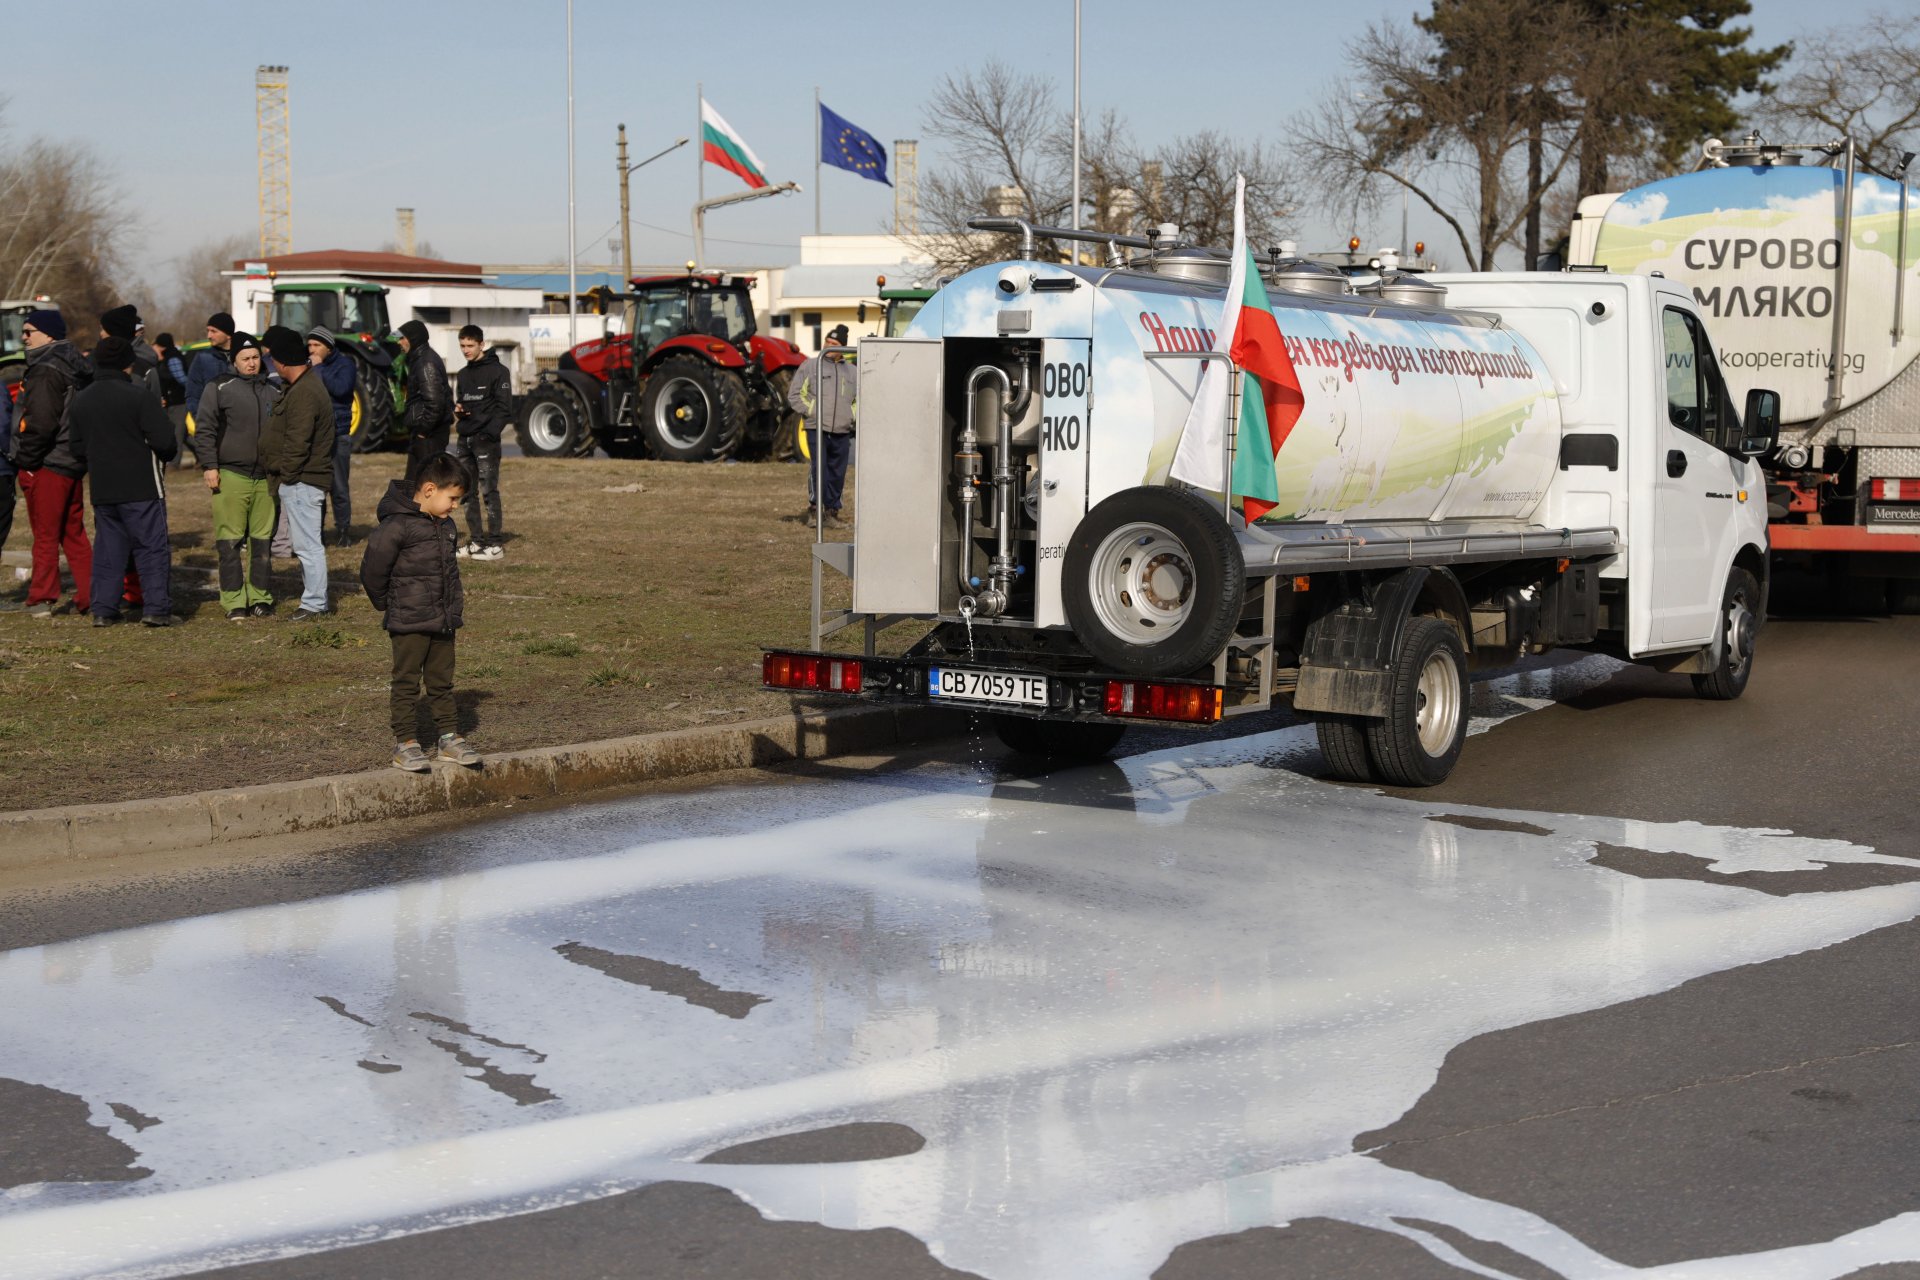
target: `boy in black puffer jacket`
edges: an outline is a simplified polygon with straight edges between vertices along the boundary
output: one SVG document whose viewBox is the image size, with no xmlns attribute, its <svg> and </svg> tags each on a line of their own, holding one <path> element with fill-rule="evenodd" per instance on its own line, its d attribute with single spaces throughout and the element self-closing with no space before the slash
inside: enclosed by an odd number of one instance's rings
<svg viewBox="0 0 1920 1280">
<path fill-rule="evenodd" d="M 456 552 L 458 535 L 450 514 L 462 498 L 467 481 L 465 470 L 457 460 L 441 453 L 423 460 L 413 481 L 395 480 L 378 506 L 379 524 L 368 540 L 359 578 L 374 608 L 385 613 L 385 627 L 392 639 L 391 724 L 397 743 L 392 765 L 411 772 L 428 772 L 431 766 L 415 731 L 417 703 L 423 683 L 438 735 L 438 757 L 455 765 L 478 766 L 482 758 L 458 736 L 453 688 L 456 631 L 462 624 L 463 592 Z"/>
</svg>

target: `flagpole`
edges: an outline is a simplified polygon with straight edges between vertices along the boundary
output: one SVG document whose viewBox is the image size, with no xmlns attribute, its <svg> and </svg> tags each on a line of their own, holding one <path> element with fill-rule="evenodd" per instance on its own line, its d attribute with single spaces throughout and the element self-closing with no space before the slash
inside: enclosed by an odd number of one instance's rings
<svg viewBox="0 0 1920 1280">
<path fill-rule="evenodd" d="M 577 222 L 575 208 L 575 149 L 574 140 L 575 124 L 573 33 L 573 1 L 568 0 L 566 10 L 567 32 L 567 95 L 568 281 L 569 349 L 578 344 L 577 325 L 578 298 L 577 281 Z"/>
<path fill-rule="evenodd" d="M 696 108 L 696 128 L 695 137 L 702 145 L 695 150 L 697 183 L 697 201 L 704 201 L 704 103 L 703 84 L 697 83 L 696 88 L 697 103 Z"/>
<path fill-rule="evenodd" d="M 814 86 L 815 155 L 815 236 L 822 234 L 821 193 L 821 178 L 822 152 L 821 135 L 822 131 L 819 86 Z"/>
<path fill-rule="evenodd" d="M 1081 0 L 1074 0 L 1073 116 L 1072 145 L 1072 203 L 1071 230 L 1081 230 L 1081 209 L 1082 199 L 1081 176 L 1082 146 L 1081 97 Z M 1073 254 L 1078 262 L 1077 247 Z"/>
</svg>

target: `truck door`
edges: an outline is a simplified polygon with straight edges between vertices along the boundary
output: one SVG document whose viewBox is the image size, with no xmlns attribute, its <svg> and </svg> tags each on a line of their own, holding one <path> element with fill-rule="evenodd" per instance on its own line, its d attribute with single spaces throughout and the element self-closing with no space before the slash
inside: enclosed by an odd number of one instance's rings
<svg viewBox="0 0 1920 1280">
<path fill-rule="evenodd" d="M 1678 306 L 1664 306 L 1661 328 L 1665 391 L 1664 420 L 1656 427 L 1651 463 L 1655 480 L 1655 545 L 1652 559 L 1651 640 L 1660 646 L 1711 642 L 1715 631 L 1723 585 L 1718 576 L 1731 499 L 1728 455 L 1719 447 L 1723 437 L 1739 431 L 1709 343 L 1696 317 Z"/>
</svg>

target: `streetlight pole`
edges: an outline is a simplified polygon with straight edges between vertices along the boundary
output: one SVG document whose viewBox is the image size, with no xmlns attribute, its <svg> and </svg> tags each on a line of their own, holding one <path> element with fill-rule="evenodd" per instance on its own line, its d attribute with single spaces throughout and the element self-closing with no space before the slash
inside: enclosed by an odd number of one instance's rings
<svg viewBox="0 0 1920 1280">
<path fill-rule="evenodd" d="M 621 220 L 621 238 L 623 262 L 622 289 L 627 288 L 633 276 L 630 223 L 630 193 L 629 178 L 631 173 L 687 144 L 691 139 L 683 137 L 667 147 L 635 164 L 627 164 L 627 146 L 624 124 L 619 124 L 617 158 L 619 177 Z"/>
</svg>

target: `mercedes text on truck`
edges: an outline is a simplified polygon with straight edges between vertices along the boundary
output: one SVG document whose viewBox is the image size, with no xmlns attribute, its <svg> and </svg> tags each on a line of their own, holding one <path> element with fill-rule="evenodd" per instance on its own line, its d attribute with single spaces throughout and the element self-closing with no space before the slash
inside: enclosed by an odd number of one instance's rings
<svg viewBox="0 0 1920 1280">
<path fill-rule="evenodd" d="M 1112 237 L 990 219 L 975 227 L 1022 237 L 1019 259 L 963 274 L 929 298 L 904 337 L 861 341 L 854 541 L 818 544 L 811 647 L 764 654 L 767 687 L 984 712 L 1015 751 L 1062 757 L 1103 755 L 1133 723 L 1204 726 L 1287 702 L 1313 720 L 1332 772 L 1345 779 L 1423 786 L 1447 777 L 1467 735 L 1469 672 L 1562 646 L 1589 649 L 1689 676 L 1702 698 L 1737 698 L 1749 679 L 1767 594 L 1766 501 L 1756 456 L 1773 448 L 1778 399 L 1762 389 L 1734 402 L 1691 291 L 1657 278 L 1595 274 L 1385 275 L 1362 287 L 1322 264 L 1272 256 L 1259 265 L 1305 403 L 1275 457 L 1279 503 L 1251 524 L 1221 496 L 1174 483 L 1169 474 L 1204 364 L 1225 362 L 1215 347 L 1230 259 L 1168 237 Z M 1037 239 L 1103 243 L 1109 266 L 1039 260 Z M 819 587 L 824 566 L 851 576 L 851 611 L 825 614 Z M 876 653 L 879 630 L 915 619 L 926 633 L 899 656 Z M 828 652 L 821 638 L 859 626 L 865 641 L 851 652 Z"/>
<path fill-rule="evenodd" d="M 1783 408 L 1779 447 L 1764 458 L 1775 561 L 1821 572 L 1842 602 L 1857 608 L 1920 612 L 1920 226 L 1901 164 L 1891 177 L 1866 172 L 1845 138 L 1817 146 L 1769 144 L 1751 135 L 1739 145 L 1708 142 L 1698 171 L 1582 201 L 1569 238 L 1571 262 L 1665 278 L 1688 289 L 1715 336 L 1727 382 L 1737 397 L 1752 386 L 1776 388 Z"/>
</svg>

